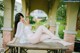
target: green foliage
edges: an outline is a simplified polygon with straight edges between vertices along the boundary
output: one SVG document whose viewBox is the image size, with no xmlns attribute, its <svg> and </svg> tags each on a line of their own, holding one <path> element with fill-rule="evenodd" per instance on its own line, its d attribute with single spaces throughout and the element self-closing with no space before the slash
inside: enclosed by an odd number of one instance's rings
<svg viewBox="0 0 80 53">
<path fill-rule="evenodd" d="M 4 10 L 4 8 L 3 1 L 0 1 L 0 10 Z"/>
<path fill-rule="evenodd" d="M 46 18 L 47 17 L 42 17 L 44 18 L 40 21 L 43 22 L 47 21 Z"/>
<path fill-rule="evenodd" d="M 34 31 L 41 25 L 45 25 L 46 26 L 47 21 L 43 22 L 41 21 L 39 22 L 35 22 L 35 24 L 32 24 L 32 30 Z"/>
<path fill-rule="evenodd" d="M 63 30 L 65 29 L 66 21 L 66 6 L 64 2 L 62 1 L 64 0 L 61 0 L 58 7 L 57 14 L 56 13 L 57 17 L 56 15 L 57 18 L 57 22 L 60 22 L 59 30 L 59 34 L 62 39 L 64 34 Z"/>
<path fill-rule="evenodd" d="M 4 19 L 2 15 L 0 15 L 0 30 L 2 26 L 3 28 L 3 19 Z M 4 9 L 3 1 L 0 1 L 0 11 L 3 11 Z"/>
<path fill-rule="evenodd" d="M 80 30 L 78 30 L 76 36 L 77 39 L 80 39 Z"/>
<path fill-rule="evenodd" d="M 2 26 L 3 28 L 3 16 L 0 16 L 0 30 L 1 28 Z"/>
<path fill-rule="evenodd" d="M 30 24 L 34 24 L 35 22 L 34 20 L 33 22 L 33 17 L 31 16 L 29 17 L 30 21 Z"/>
<path fill-rule="evenodd" d="M 60 39 L 61 37 L 63 40 L 64 35 L 63 37 L 64 33 L 63 30 L 65 29 L 65 25 L 60 25 L 59 27 L 59 31 Z"/>
<path fill-rule="evenodd" d="M 62 1 L 64 0 L 61 0 L 61 1 L 58 7 L 57 14 L 57 21 L 61 22 L 62 23 L 61 21 L 63 21 L 63 24 L 66 24 L 66 6 L 64 2 Z"/>
</svg>

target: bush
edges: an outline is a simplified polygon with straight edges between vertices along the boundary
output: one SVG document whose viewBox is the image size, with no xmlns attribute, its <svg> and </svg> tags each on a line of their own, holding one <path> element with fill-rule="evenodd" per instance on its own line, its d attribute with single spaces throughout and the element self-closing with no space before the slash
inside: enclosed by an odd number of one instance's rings
<svg viewBox="0 0 80 53">
<path fill-rule="evenodd" d="M 59 34 L 60 38 L 64 39 L 62 38 L 64 38 L 64 34 L 63 30 L 65 29 L 65 25 L 60 25 L 59 28 Z"/>
<path fill-rule="evenodd" d="M 29 16 L 30 22 L 30 24 L 35 24 L 35 21 L 33 21 L 33 16 Z"/>
<path fill-rule="evenodd" d="M 3 28 L 3 16 L 0 16 L 0 30 L 1 28 L 2 26 Z"/>
<path fill-rule="evenodd" d="M 3 1 L 0 1 L 0 10 L 4 10 L 4 8 Z"/>
<path fill-rule="evenodd" d="M 80 30 L 78 30 L 76 36 L 77 39 L 80 39 Z"/>
<path fill-rule="evenodd" d="M 58 23 L 59 21 L 60 23 L 60 25 L 58 30 L 59 30 L 60 39 L 61 37 L 63 40 L 64 34 L 63 30 L 65 29 L 66 21 L 66 6 L 65 2 L 62 1 L 64 0 L 61 0 L 59 5 L 58 8 L 56 16 L 58 18 L 56 18 Z"/>
</svg>

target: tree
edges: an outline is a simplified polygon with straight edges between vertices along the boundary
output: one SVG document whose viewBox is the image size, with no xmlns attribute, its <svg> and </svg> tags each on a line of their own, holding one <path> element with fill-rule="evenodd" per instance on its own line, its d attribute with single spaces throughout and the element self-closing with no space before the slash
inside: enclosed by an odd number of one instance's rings
<svg viewBox="0 0 80 53">
<path fill-rule="evenodd" d="M 0 30 L 2 26 L 3 28 L 3 18 L 4 20 L 3 15 L 0 14 Z M 0 10 L 1 14 L 4 9 L 3 1 L 0 1 Z"/>
<path fill-rule="evenodd" d="M 3 16 L 0 16 L 0 28 L 3 27 Z"/>
<path fill-rule="evenodd" d="M 33 16 L 29 16 L 30 24 L 34 24 L 36 22 L 34 21 L 33 20 Z"/>
<path fill-rule="evenodd" d="M 0 10 L 4 10 L 4 8 L 3 1 L 0 1 Z"/>
<path fill-rule="evenodd" d="M 62 39 L 64 34 L 63 30 L 65 29 L 66 21 L 66 5 L 64 1 L 62 0 L 61 0 L 58 7 L 57 14 L 57 22 L 60 22 L 59 29 L 59 34 Z"/>
<path fill-rule="evenodd" d="M 61 1 L 58 7 L 57 14 L 57 21 L 63 21 L 62 24 L 66 24 L 66 7 L 65 2 L 62 1 L 64 0 L 61 0 Z"/>
</svg>

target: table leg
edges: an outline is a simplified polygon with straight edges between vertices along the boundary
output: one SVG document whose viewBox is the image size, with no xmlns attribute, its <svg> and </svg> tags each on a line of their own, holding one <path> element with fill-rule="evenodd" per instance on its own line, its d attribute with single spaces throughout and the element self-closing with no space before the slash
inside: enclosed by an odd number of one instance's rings
<svg viewBox="0 0 80 53">
<path fill-rule="evenodd" d="M 21 48 L 20 49 L 20 53 L 24 53 L 22 52 L 27 53 L 27 50 L 29 49 Z"/>
<path fill-rule="evenodd" d="M 22 53 L 22 48 L 20 48 L 20 53 Z"/>
<path fill-rule="evenodd" d="M 58 53 L 65 53 L 65 50 L 60 49 L 59 51 L 58 49 Z"/>
<path fill-rule="evenodd" d="M 52 53 L 58 53 L 58 50 L 52 50 Z"/>
<path fill-rule="evenodd" d="M 9 47 L 8 49 L 3 53 L 7 53 L 8 50 L 9 52 Z"/>
<path fill-rule="evenodd" d="M 13 53 L 14 53 L 13 49 L 15 49 L 13 47 L 9 47 L 10 51 L 8 52 Z"/>
<path fill-rule="evenodd" d="M 61 50 L 61 53 L 65 53 L 67 51 L 65 50 Z"/>
<path fill-rule="evenodd" d="M 15 47 L 13 47 L 13 53 L 15 53 Z"/>
<path fill-rule="evenodd" d="M 58 53 L 58 50 L 47 50 L 47 53 Z"/>
<path fill-rule="evenodd" d="M 18 47 L 15 47 L 15 53 L 18 53 Z"/>
<path fill-rule="evenodd" d="M 50 53 L 51 51 L 52 50 L 47 50 L 47 53 Z"/>
</svg>

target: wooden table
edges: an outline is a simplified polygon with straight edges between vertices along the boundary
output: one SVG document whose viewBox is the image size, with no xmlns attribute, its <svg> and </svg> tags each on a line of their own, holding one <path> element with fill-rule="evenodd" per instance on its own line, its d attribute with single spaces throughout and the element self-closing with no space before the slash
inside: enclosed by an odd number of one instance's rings
<svg viewBox="0 0 80 53">
<path fill-rule="evenodd" d="M 4 52 L 6 53 L 9 49 L 9 53 L 27 53 L 27 50 L 47 50 L 47 53 L 65 53 L 65 52 L 68 48 L 59 43 L 55 43 L 49 42 L 48 43 L 44 43 L 32 44 L 27 43 L 23 44 L 17 43 L 11 44 L 7 44 L 7 48 L 8 47 L 10 48 Z"/>
</svg>

